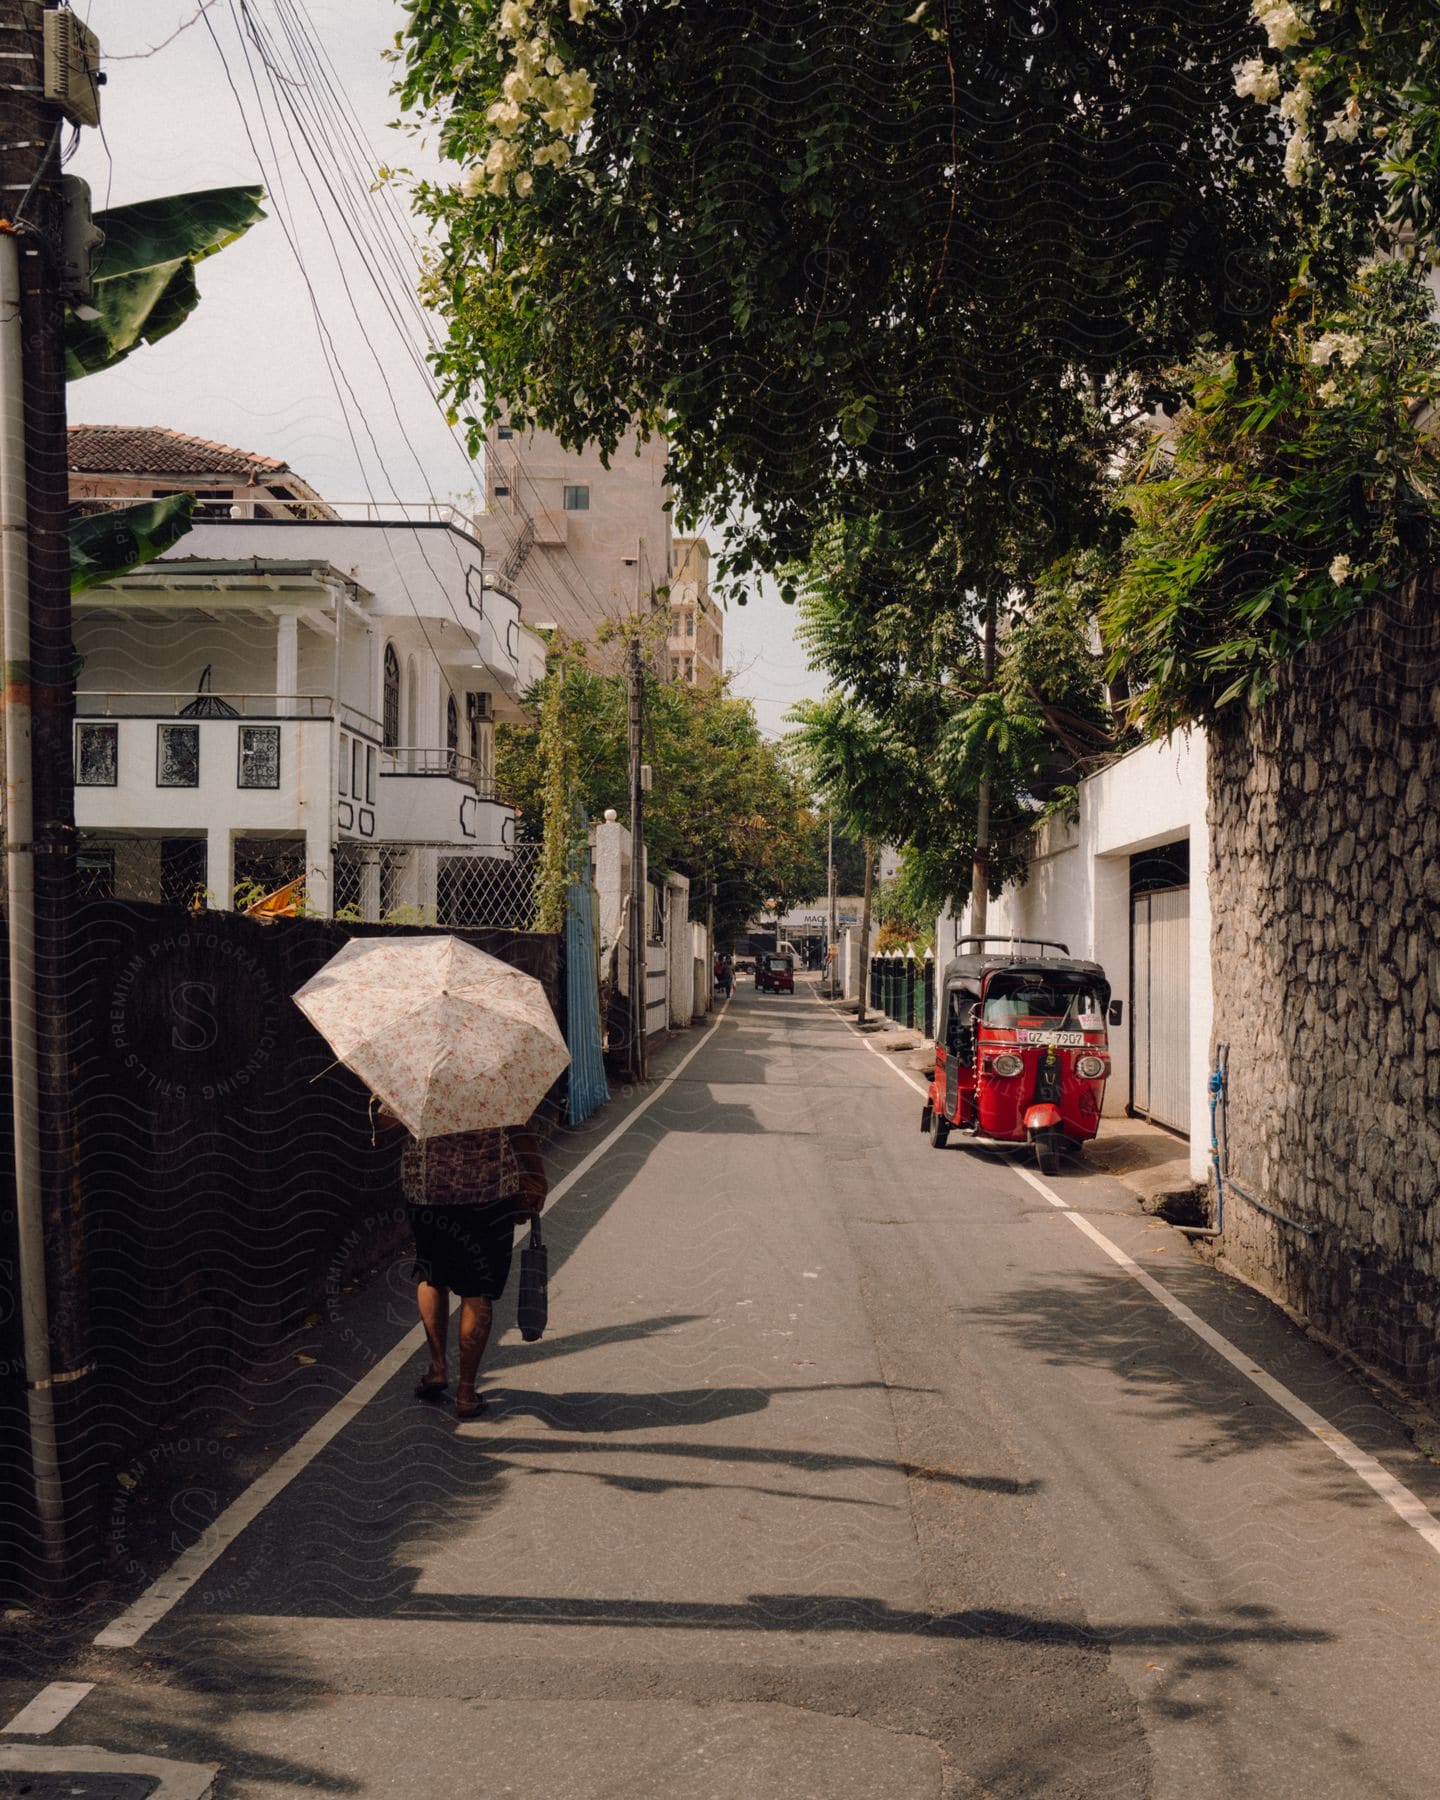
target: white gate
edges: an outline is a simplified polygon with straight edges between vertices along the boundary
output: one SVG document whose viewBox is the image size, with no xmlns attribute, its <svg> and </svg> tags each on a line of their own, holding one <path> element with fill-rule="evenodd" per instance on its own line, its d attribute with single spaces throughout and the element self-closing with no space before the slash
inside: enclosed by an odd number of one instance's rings
<svg viewBox="0 0 1440 1800">
<path fill-rule="evenodd" d="M 1132 1052 L 1131 1111 L 1188 1134 L 1190 1126 L 1189 1062 L 1189 888 L 1181 887 L 1138 894 L 1132 898 Z"/>
</svg>

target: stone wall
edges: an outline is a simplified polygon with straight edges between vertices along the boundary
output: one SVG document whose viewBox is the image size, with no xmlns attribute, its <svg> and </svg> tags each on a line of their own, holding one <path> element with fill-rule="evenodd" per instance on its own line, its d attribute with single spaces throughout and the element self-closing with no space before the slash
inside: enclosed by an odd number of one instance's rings
<svg viewBox="0 0 1440 1800">
<path fill-rule="evenodd" d="M 1228 1168 L 1244 1192 L 1226 1191 L 1222 1252 L 1232 1264 L 1362 1356 L 1432 1395 L 1440 1391 L 1440 1207 L 1440 582 L 1435 577 L 1373 607 L 1287 665 L 1279 692 L 1264 708 L 1223 717 L 1210 735 L 1209 802 L 1212 849 L 1214 1038 L 1228 1047 Z"/>
</svg>

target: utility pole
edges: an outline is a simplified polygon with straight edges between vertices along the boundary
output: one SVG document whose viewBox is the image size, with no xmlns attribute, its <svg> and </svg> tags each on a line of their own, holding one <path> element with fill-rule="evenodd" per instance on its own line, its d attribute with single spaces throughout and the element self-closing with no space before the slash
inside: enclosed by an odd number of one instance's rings
<svg viewBox="0 0 1440 1800">
<path fill-rule="evenodd" d="M 971 932 L 980 936 L 985 935 L 988 918 L 988 891 L 990 880 L 992 782 L 988 749 L 978 788 L 975 850 L 972 865 Z M 993 594 L 986 599 L 983 625 L 982 664 L 984 690 L 988 693 L 994 682 L 996 655 L 996 602 Z"/>
<path fill-rule="evenodd" d="M 39 0 L 12 0 L 0 17 L 0 611 L 3 615 L 4 823 L 8 1038 L 18 1276 L 32 1485 L 44 1586 L 53 1590 L 74 1572 L 82 1521 L 67 1485 L 66 1433 L 77 1417 L 86 1362 L 82 1218 L 70 1080 L 75 842 L 71 758 L 74 706 L 68 529 L 68 480 L 62 298 L 57 274 L 64 216 L 60 155 L 65 118 L 76 110 L 47 97 L 44 7 Z M 95 106 L 97 77 L 90 70 L 86 107 Z M 83 28 L 67 12 L 61 28 L 83 36 Z"/>
<path fill-rule="evenodd" d="M 638 615 L 630 633 L 627 661 L 631 861 L 629 969 L 631 1032 L 629 1069 L 632 1080 L 638 1085 L 646 1080 L 646 1039 L 648 988 L 646 958 L 647 919 L 643 834 L 643 789 L 642 784 L 644 672 Z"/>
<path fill-rule="evenodd" d="M 834 999 L 835 985 L 834 981 L 835 961 L 838 957 L 836 872 L 834 858 L 833 814 L 827 822 L 827 864 L 828 928 L 826 965 L 829 978 L 829 996 Z"/>
</svg>

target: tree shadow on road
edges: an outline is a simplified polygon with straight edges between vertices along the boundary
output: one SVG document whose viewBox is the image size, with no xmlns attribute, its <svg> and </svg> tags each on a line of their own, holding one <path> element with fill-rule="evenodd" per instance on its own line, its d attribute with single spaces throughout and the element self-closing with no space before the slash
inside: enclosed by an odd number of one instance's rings
<svg viewBox="0 0 1440 1800">
<path fill-rule="evenodd" d="M 988 1303 L 966 1309 L 966 1318 L 986 1321 L 1003 1337 L 1072 1375 L 1083 1394 L 1086 1370 L 1104 1378 L 1096 1388 L 1097 1405 L 1113 1405 L 1113 1377 L 1118 1376 L 1138 1422 L 1153 1418 L 1156 1407 L 1167 1418 L 1188 1420 L 1204 1428 L 1171 1453 L 1184 1459 L 1212 1463 L 1238 1455 L 1317 1442 L 1310 1432 L 1122 1271 L 1107 1269 L 1018 1285 Z M 1431 1499 L 1440 1498 L 1440 1470 L 1412 1454 L 1398 1425 L 1351 1376 L 1253 1294 L 1204 1268 L 1178 1265 L 1163 1271 L 1163 1285 L 1170 1294 L 1227 1338 L 1258 1373 L 1268 1373 L 1334 1425 L 1371 1451 L 1394 1450 L 1406 1459 L 1405 1478 Z M 1375 1504 L 1370 1490 L 1336 1462 L 1330 1487 L 1335 1498 L 1353 1506 Z"/>
</svg>

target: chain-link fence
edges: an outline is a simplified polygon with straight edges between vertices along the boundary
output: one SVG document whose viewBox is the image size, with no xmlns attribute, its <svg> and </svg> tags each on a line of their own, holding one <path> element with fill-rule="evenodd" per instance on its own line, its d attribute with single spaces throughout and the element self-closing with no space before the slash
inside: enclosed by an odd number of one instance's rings
<svg viewBox="0 0 1440 1800">
<path fill-rule="evenodd" d="M 523 843 L 497 854 L 450 843 L 343 843 L 335 847 L 328 875 L 307 868 L 304 840 L 298 837 L 236 838 L 233 848 L 233 873 L 229 894 L 216 895 L 207 884 L 207 839 L 199 835 L 151 836 L 87 832 L 80 834 L 77 883 L 80 897 L 148 902 L 191 909 L 244 910 L 303 881 L 304 887 L 284 894 L 280 909 L 353 921 L 421 926 L 488 927 L 525 931 L 535 928 L 534 882 L 540 847 Z"/>
<path fill-rule="evenodd" d="M 523 843 L 501 856 L 439 843 L 405 844 L 342 844 L 335 856 L 335 916 L 401 924 L 532 930 L 535 917 L 534 883 L 540 847 Z"/>
</svg>

